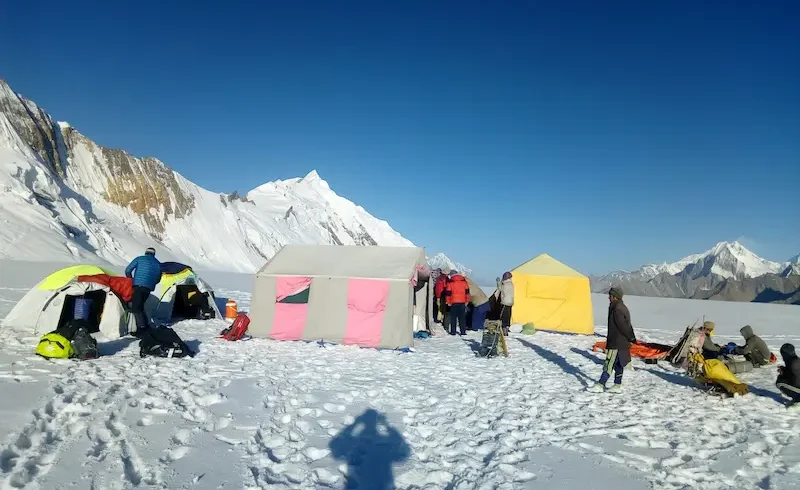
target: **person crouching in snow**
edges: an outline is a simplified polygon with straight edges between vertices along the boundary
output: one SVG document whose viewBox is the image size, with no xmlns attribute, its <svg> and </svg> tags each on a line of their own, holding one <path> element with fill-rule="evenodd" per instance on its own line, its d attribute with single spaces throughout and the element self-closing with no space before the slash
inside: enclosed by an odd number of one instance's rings
<svg viewBox="0 0 800 490">
<path fill-rule="evenodd" d="M 734 351 L 734 354 L 743 356 L 755 366 L 758 367 L 770 364 L 771 353 L 766 343 L 759 337 L 755 335 L 751 326 L 747 325 L 739 330 L 746 342 L 744 346 L 737 346 Z"/>
<path fill-rule="evenodd" d="M 705 333 L 702 349 L 703 357 L 706 359 L 713 359 L 717 358 L 724 353 L 723 347 L 715 343 L 711 337 L 715 329 L 715 323 L 711 321 L 705 321 L 700 329 Z"/>
<path fill-rule="evenodd" d="M 620 288 L 611 288 L 609 293 L 608 328 L 606 347 L 606 358 L 603 368 L 603 372 L 598 383 L 587 389 L 592 392 L 601 392 L 605 390 L 605 386 L 610 377 L 613 369 L 614 377 L 614 385 L 607 391 L 620 392 L 624 369 L 631 361 L 630 347 L 636 340 L 630 318 L 629 310 L 622 300 L 623 292 Z"/>
<path fill-rule="evenodd" d="M 779 374 L 776 383 L 776 387 L 785 395 L 790 398 L 791 404 L 800 407 L 800 358 L 796 355 L 795 348 L 792 344 L 787 343 L 781 346 L 780 352 L 784 362 L 784 366 L 778 368 Z"/>
<path fill-rule="evenodd" d="M 468 283 L 462 274 L 454 274 L 447 283 L 445 293 L 446 301 L 449 308 L 450 335 L 456 335 L 456 325 L 458 324 L 461 335 L 466 335 L 466 305 L 470 300 L 470 292 Z"/>
<path fill-rule="evenodd" d="M 499 299 L 501 306 L 501 325 L 505 336 L 508 336 L 511 319 L 512 310 L 514 302 L 514 286 L 512 280 L 512 276 L 511 272 L 503 272 L 502 280 L 498 280 L 498 288 L 500 295 Z"/>
</svg>

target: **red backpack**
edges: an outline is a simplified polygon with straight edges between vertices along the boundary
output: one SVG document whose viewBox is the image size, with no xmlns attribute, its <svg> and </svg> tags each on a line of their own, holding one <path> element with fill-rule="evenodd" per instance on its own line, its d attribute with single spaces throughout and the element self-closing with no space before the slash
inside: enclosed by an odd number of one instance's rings
<svg viewBox="0 0 800 490">
<path fill-rule="evenodd" d="M 248 328 L 250 321 L 249 317 L 244 313 L 238 313 L 232 325 L 220 333 L 220 335 L 224 340 L 233 341 L 241 340 Z"/>
</svg>

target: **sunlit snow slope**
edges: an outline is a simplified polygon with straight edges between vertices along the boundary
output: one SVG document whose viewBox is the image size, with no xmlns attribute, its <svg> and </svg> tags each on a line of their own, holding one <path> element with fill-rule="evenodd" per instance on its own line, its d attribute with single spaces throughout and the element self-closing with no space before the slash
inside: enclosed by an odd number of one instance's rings
<svg viewBox="0 0 800 490">
<path fill-rule="evenodd" d="M 122 151 L 99 146 L 66 123 L 56 121 L 33 102 L 14 92 L 4 81 L 0 81 L 0 258 L 45 261 L 103 260 L 115 264 L 123 264 L 150 246 L 156 247 L 161 257 L 211 269 L 248 272 L 256 270 L 286 243 L 403 246 L 413 245 L 386 222 L 372 216 L 361 207 L 335 193 L 314 170 L 302 178 L 265 183 L 243 196 L 218 194 L 199 187 L 155 158 L 139 158 Z"/>
</svg>

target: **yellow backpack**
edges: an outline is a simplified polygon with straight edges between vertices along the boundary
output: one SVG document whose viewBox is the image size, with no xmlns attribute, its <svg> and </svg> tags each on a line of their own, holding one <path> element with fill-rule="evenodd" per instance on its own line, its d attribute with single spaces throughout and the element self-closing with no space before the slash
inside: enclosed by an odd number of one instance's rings
<svg viewBox="0 0 800 490">
<path fill-rule="evenodd" d="M 73 356 L 74 352 L 73 348 L 69 340 L 57 333 L 51 332 L 41 337 L 36 349 L 36 354 L 46 358 L 60 358 L 67 359 Z"/>
</svg>

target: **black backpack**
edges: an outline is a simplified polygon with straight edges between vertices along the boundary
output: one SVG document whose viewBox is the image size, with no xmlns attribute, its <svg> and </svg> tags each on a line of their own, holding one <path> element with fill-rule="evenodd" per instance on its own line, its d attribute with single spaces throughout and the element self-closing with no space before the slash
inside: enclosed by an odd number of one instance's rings
<svg viewBox="0 0 800 490">
<path fill-rule="evenodd" d="M 54 332 L 61 335 L 65 338 L 70 341 L 74 352 L 73 357 L 81 360 L 94 359 L 99 357 L 99 353 L 97 341 L 89 334 L 90 323 L 84 320 L 74 319 L 58 329 Z"/>
<path fill-rule="evenodd" d="M 140 349 L 140 357 L 152 356 L 156 357 L 173 358 L 178 358 L 187 356 L 194 357 L 195 354 L 176 333 L 171 327 L 161 327 L 145 329 L 141 334 L 139 343 Z"/>
</svg>

